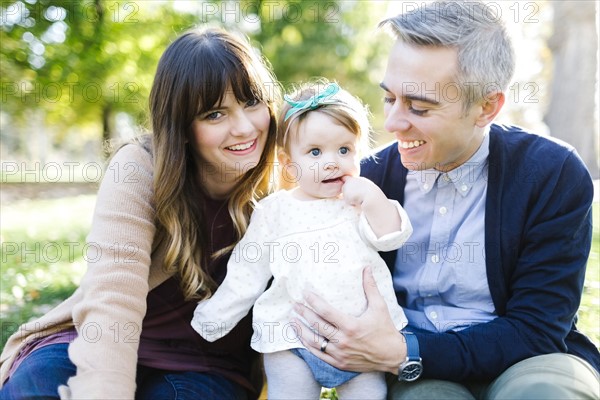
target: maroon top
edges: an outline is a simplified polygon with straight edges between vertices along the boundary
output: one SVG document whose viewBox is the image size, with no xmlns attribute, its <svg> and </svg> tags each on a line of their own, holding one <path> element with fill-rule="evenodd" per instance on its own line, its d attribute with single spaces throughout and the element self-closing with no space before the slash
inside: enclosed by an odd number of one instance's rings
<svg viewBox="0 0 600 400">
<path fill-rule="evenodd" d="M 143 366 L 174 371 L 186 371 L 209 372 L 220 375 L 248 389 L 254 397 L 258 396 L 257 389 L 250 382 L 251 365 L 258 354 L 251 349 L 252 323 L 251 313 L 244 317 L 228 335 L 213 343 L 206 342 L 191 326 L 191 320 L 198 301 L 185 301 L 177 278 L 172 277 L 148 293 L 147 300 L 147 312 L 143 322 L 138 353 L 138 363 Z M 206 200 L 205 216 L 207 220 L 209 248 L 205 258 L 205 264 L 211 277 L 217 284 L 221 284 L 225 277 L 230 253 L 215 260 L 210 258 L 211 253 L 235 242 L 235 233 L 232 221 L 228 212 L 226 201 Z M 33 342 L 21 351 L 11 370 L 14 371 L 20 362 L 35 350 L 50 344 L 71 342 L 76 336 L 74 329 L 57 333 Z"/>
<path fill-rule="evenodd" d="M 169 370 L 207 372 L 216 373 L 249 389 L 254 390 L 249 379 L 251 365 L 256 353 L 249 347 L 252 334 L 252 321 L 251 314 L 247 315 L 227 336 L 213 343 L 206 342 L 191 326 L 191 322 L 197 301 L 185 301 L 177 278 L 172 277 L 148 293 L 147 301 L 147 312 L 143 322 L 138 358 L 139 365 Z M 210 257 L 212 253 L 233 243 L 236 239 L 234 227 L 227 208 L 227 202 L 207 199 L 205 209 L 205 214 L 207 222 L 208 248 L 205 254 L 205 265 L 211 277 L 217 284 L 221 284 L 225 277 L 227 269 L 228 254 L 215 260 Z"/>
</svg>

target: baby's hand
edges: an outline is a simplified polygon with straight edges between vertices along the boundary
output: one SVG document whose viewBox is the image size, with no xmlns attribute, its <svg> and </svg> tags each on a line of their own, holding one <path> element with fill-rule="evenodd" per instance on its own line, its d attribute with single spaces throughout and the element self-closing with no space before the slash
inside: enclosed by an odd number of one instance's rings
<svg viewBox="0 0 600 400">
<path fill-rule="evenodd" d="M 360 211 L 363 213 L 377 238 L 389 233 L 401 230 L 402 222 L 400 215 L 393 203 L 389 201 L 381 189 L 374 183 L 368 179 L 362 177 L 342 176 L 344 183 L 342 190 L 344 200 L 349 204 L 356 207 L 360 207 Z"/>
<path fill-rule="evenodd" d="M 378 198 L 381 197 L 382 200 L 385 200 L 385 196 L 377 186 L 373 182 L 366 178 L 362 177 L 346 176 L 342 177 L 344 183 L 342 190 L 344 200 L 349 204 L 353 206 L 362 206 L 365 202 L 369 202 Z"/>
</svg>

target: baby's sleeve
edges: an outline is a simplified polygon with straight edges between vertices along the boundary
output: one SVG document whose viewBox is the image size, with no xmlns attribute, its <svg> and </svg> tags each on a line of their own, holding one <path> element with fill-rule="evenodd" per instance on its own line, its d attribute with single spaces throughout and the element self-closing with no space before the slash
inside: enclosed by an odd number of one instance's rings
<svg viewBox="0 0 600 400">
<path fill-rule="evenodd" d="M 359 227 L 360 234 L 365 241 L 374 247 L 379 251 L 390 251 L 400 248 L 405 243 L 412 233 L 413 229 L 408 216 L 406 212 L 396 200 L 389 200 L 395 207 L 401 219 L 401 225 L 400 230 L 386 234 L 378 238 L 369 224 L 366 217 L 363 212 L 360 214 Z"/>
<path fill-rule="evenodd" d="M 260 295 L 264 292 L 271 276 L 268 249 L 264 244 L 266 242 L 268 226 L 264 210 L 257 208 L 254 212 L 248 228 L 241 241 L 236 245 L 228 262 L 226 277 L 211 298 L 200 301 L 195 310 L 191 325 L 206 341 L 213 342 L 227 335 L 248 312 Z"/>
</svg>

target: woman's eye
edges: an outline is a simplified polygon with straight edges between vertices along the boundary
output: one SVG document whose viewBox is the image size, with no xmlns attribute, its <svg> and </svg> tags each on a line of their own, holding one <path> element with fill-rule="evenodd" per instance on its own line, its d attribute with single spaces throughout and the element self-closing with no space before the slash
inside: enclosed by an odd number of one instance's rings
<svg viewBox="0 0 600 400">
<path fill-rule="evenodd" d="M 215 120 L 219 118 L 222 114 L 221 112 L 217 111 L 216 112 L 212 112 L 206 115 L 205 115 L 204 119 L 211 120 Z"/>
<path fill-rule="evenodd" d="M 321 153 L 320 149 L 315 148 L 310 150 L 310 154 L 313 156 L 317 156 L 321 154 Z"/>
<path fill-rule="evenodd" d="M 395 101 L 395 99 L 391 97 L 384 97 L 384 103 L 393 104 Z"/>
<path fill-rule="evenodd" d="M 343 155 L 347 154 L 350 151 L 348 147 L 342 147 L 339 149 L 339 153 L 342 155 Z"/>
<path fill-rule="evenodd" d="M 257 99 L 251 99 L 246 102 L 246 106 L 249 107 L 251 107 L 256 105 L 261 102 Z"/>
</svg>

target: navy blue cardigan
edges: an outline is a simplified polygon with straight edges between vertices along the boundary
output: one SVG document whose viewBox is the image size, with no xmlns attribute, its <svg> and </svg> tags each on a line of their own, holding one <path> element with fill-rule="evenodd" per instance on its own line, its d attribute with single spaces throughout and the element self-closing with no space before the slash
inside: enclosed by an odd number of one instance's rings
<svg viewBox="0 0 600 400">
<path fill-rule="evenodd" d="M 457 381 L 493 379 L 510 366 L 523 359 L 544 353 L 565 352 L 577 355 L 587 360 L 598 370 L 600 366 L 600 355 L 595 345 L 575 328 L 576 313 L 580 303 L 592 234 L 591 205 L 593 197 L 593 186 L 589 173 L 573 148 L 566 144 L 526 132 L 517 127 L 492 124 L 490 134 L 489 167 L 485 222 L 485 247 L 487 278 L 498 319 L 457 332 L 432 333 L 417 331 L 424 368 L 423 377 Z M 403 203 L 407 171 L 401 164 L 397 143 L 393 144 L 363 161 L 360 173 L 378 184 L 388 197 Z M 381 253 L 392 272 L 397 252 Z M 405 300 L 399 296 L 400 305 L 405 306 Z"/>
</svg>

